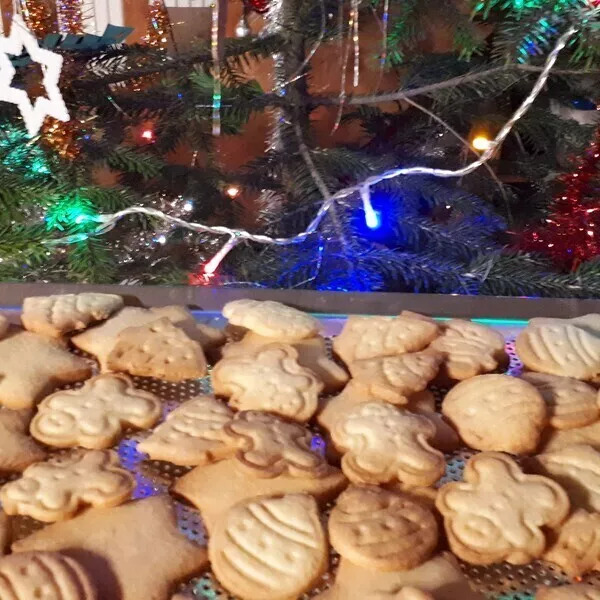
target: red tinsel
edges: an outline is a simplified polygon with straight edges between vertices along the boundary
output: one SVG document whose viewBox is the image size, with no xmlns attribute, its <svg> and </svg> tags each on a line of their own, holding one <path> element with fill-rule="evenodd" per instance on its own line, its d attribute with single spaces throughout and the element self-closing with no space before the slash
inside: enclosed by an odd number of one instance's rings
<svg viewBox="0 0 600 600">
<path fill-rule="evenodd" d="M 562 177 L 564 191 L 555 198 L 552 213 L 545 219 L 544 224 L 538 227 L 526 229 L 521 235 L 517 247 L 522 250 L 536 252 L 547 255 L 559 266 L 573 270 L 582 262 L 600 255 L 600 175 L 598 168 L 600 161 L 600 128 L 574 172 Z"/>
<path fill-rule="evenodd" d="M 252 10 L 258 13 L 263 13 L 267 11 L 269 7 L 270 0 L 243 0 L 244 5 L 248 10 Z"/>
</svg>

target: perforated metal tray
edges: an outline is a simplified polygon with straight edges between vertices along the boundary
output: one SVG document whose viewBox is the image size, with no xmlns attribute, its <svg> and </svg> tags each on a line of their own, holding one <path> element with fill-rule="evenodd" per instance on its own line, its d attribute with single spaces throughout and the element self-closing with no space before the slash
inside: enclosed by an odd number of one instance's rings
<svg viewBox="0 0 600 600">
<path fill-rule="evenodd" d="M 570 581 L 568 576 L 549 563 L 537 561 L 524 566 L 515 566 L 503 563 L 487 567 L 480 567 L 461 563 L 463 570 L 474 586 L 490 598 L 496 600 L 533 600 L 535 588 L 543 584 L 556 585 Z M 191 469 L 165 462 L 148 460 L 147 456 L 137 451 L 137 443 L 149 433 L 129 431 L 115 448 L 119 455 L 122 465 L 133 473 L 136 479 L 135 499 L 166 492 L 174 480 Z M 182 402 L 199 394 L 205 394 L 211 391 L 210 376 L 201 379 L 177 384 L 149 378 L 133 377 L 136 387 L 153 392 L 164 400 L 164 416 Z M 180 529 L 187 537 L 201 545 L 206 544 L 206 537 L 199 511 L 173 498 Z M 230 600 L 236 599 L 223 590 L 209 571 L 202 576 L 181 584 L 181 590 L 189 592 L 197 599 Z M 510 357 L 509 374 L 518 375 L 523 369 L 514 350 L 514 338 L 519 328 L 519 323 L 511 322 L 506 324 L 494 323 L 495 327 L 503 333 L 507 340 L 507 351 Z M 461 479 L 465 462 L 474 452 L 470 450 L 462 449 L 447 455 L 447 471 L 440 483 Z M 14 517 L 13 536 L 19 540 L 45 525 L 28 517 Z M 338 558 L 332 550 L 329 571 L 312 591 L 301 600 L 311 598 L 330 586 L 334 579 Z M 342 317 L 324 319 L 325 334 L 331 336 L 338 333 L 344 321 Z M 223 324 L 219 316 L 214 313 L 198 314 L 198 319 L 215 327 Z M 588 575 L 584 580 L 600 586 L 600 571 Z M 440 403 L 445 390 L 433 388 L 437 398 Z"/>
</svg>

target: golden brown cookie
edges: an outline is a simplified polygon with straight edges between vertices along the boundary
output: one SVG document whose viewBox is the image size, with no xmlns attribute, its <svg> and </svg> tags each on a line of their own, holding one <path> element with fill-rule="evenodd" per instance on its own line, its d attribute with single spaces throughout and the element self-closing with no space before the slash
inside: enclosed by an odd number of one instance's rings
<svg viewBox="0 0 600 600">
<path fill-rule="evenodd" d="M 23 302 L 21 320 L 25 329 L 37 333 L 54 337 L 60 337 L 68 333 L 85 329 L 92 323 L 104 320 L 123 307 L 123 298 L 117 295 L 89 292 L 77 294 L 66 294 L 25 298 Z"/>
<path fill-rule="evenodd" d="M 459 383 L 444 397 L 442 411 L 456 429 L 464 442 L 473 449 L 488 451 L 503 451 L 515 454 L 533 452 L 537 448 L 542 431 L 547 422 L 547 411 L 545 402 L 535 387 L 525 381 L 506 375 L 481 375 Z"/>
<path fill-rule="evenodd" d="M 437 374 L 443 357 L 438 353 L 429 350 L 424 352 L 410 353 L 394 356 L 357 361 L 350 364 L 350 371 L 353 378 L 368 387 L 370 393 L 382 400 L 395 404 L 403 405 L 407 403 L 407 397 L 425 389 L 427 385 Z"/>
<path fill-rule="evenodd" d="M 42 460 L 46 457 L 46 453 L 28 434 L 28 429 L 31 417 L 30 411 L 15 411 L 0 407 L 0 473 L 16 471 L 21 471 L 31 464 Z"/>
<path fill-rule="evenodd" d="M 0 509 L 0 557 L 6 552 L 11 540 L 11 532 L 10 521 L 6 514 Z"/>
<path fill-rule="evenodd" d="M 408 570 L 415 567 L 429 559 L 437 545 L 438 537 L 438 526 L 432 512 L 424 506 L 404 496 L 373 486 L 351 486 L 341 494 L 329 516 L 328 527 L 331 544 L 340 555 L 358 565 L 378 571 Z"/>
<path fill-rule="evenodd" d="M 386 403 L 363 403 L 356 406 L 347 412 L 346 416 L 337 421 L 331 432 L 332 440 L 338 450 L 344 453 L 342 460 L 342 471 L 353 483 L 376 484 L 389 483 L 397 480 L 415 486 L 427 486 L 437 481 L 445 471 L 446 464 L 443 454 L 429 445 L 429 441 L 435 434 L 435 428 L 429 420 L 422 416 L 413 414 Z"/>
<path fill-rule="evenodd" d="M 199 573 L 208 566 L 206 549 L 190 541 L 179 531 L 171 499 L 165 495 L 159 495 L 128 503 L 119 507 L 90 509 L 73 519 L 52 524 L 13 544 L 13 551 L 18 553 L 26 551 L 58 551 L 80 563 L 97 587 L 99 600 L 167 600 L 176 583 Z"/>
<path fill-rule="evenodd" d="M 30 408 L 45 395 L 51 392 L 58 386 L 87 379 L 92 371 L 89 362 L 66 351 L 60 342 L 34 333 L 22 331 L 13 334 L 0 341 L 0 405 L 17 410 Z"/>
<path fill-rule="evenodd" d="M 328 569 L 328 546 L 316 502 L 311 496 L 295 494 L 282 496 L 256 498 L 244 501 L 229 509 L 210 536 L 208 547 L 212 570 L 223 587 L 242 600 L 286 600 L 296 598 L 312 588 L 321 575 Z"/>
<path fill-rule="evenodd" d="M 321 477 L 294 477 L 284 474 L 272 478 L 254 477 L 244 468 L 237 459 L 233 458 L 214 463 L 197 467 L 177 480 L 171 490 L 184 497 L 200 510 L 204 522 L 209 532 L 213 530 L 215 524 L 226 510 L 241 501 L 259 496 L 302 493 L 310 494 L 322 505 L 334 499 L 347 485 L 347 480 L 339 469 L 330 466 L 328 475 Z"/>
<path fill-rule="evenodd" d="M 28 552 L 7 556 L 0 559 L 0 599 L 5 600 L 32 600 L 36 599 L 61 600 L 94 600 L 98 598 L 96 588 L 88 574 L 79 563 L 67 556 L 53 552 Z"/>
<path fill-rule="evenodd" d="M 126 426 L 143 429 L 152 427 L 159 419 L 161 411 L 161 401 L 152 393 L 135 388 L 129 378 L 124 375 L 104 374 L 88 380 L 83 387 L 75 390 L 64 390 L 47 397 L 39 404 L 37 413 L 31 422 L 30 431 L 33 437 L 49 446 L 62 447 L 80 446 L 92 449 L 104 449 L 113 445 Z"/>
<path fill-rule="evenodd" d="M 507 455 L 494 452 L 483 452 L 472 457 L 466 464 L 462 482 L 450 482 L 441 487 L 436 498 L 436 506 L 443 516 L 446 533 L 452 552 L 468 563 L 485 565 L 503 561 L 515 564 L 525 564 L 541 556 L 547 547 L 543 527 L 558 527 L 566 518 L 569 512 L 569 502 L 567 494 L 557 483 L 543 476 L 524 474 L 516 463 Z"/>
<path fill-rule="evenodd" d="M 498 332 L 486 326 L 466 320 L 454 319 L 444 323 L 442 327 L 442 335 L 432 341 L 430 348 L 441 353 L 444 358 L 444 372 L 451 380 L 462 380 L 493 371 L 508 364 L 508 356 L 505 351 L 505 341 L 503 336 Z"/>
<path fill-rule="evenodd" d="M 153 377 L 175 382 L 204 377 L 207 372 L 206 358 L 200 343 L 188 337 L 184 331 L 174 324 L 168 318 L 164 317 L 141 326 L 127 328 L 119 333 L 116 343 L 107 358 L 107 365 L 110 370 L 140 376 Z"/>
<path fill-rule="evenodd" d="M 355 361 L 364 360 L 415 352 L 425 349 L 438 335 L 438 326 L 433 322 L 421 319 L 417 319 L 406 316 L 389 317 L 383 316 L 364 316 L 350 315 L 347 320 L 340 335 L 334 338 L 333 345 L 334 352 L 349 366 Z"/>
<path fill-rule="evenodd" d="M 44 522 L 51 522 L 71 518 L 82 508 L 87 506 L 100 507 L 110 507 L 120 504 L 129 498 L 135 487 L 135 480 L 132 474 L 120 467 L 118 455 L 112 450 L 96 450 L 92 451 L 76 451 L 66 456 L 60 455 L 51 457 L 48 461 L 34 464 L 28 467 L 21 478 L 5 484 L 0 490 L 0 500 L 6 513 L 10 515 L 25 515 Z"/>
<path fill-rule="evenodd" d="M 588 445 L 572 445 L 553 452 L 549 452 L 538 455 L 531 460 L 530 466 L 537 472 L 553 479 L 563 487 L 569 496 L 572 507 L 581 508 L 592 511 L 600 511 L 600 452 Z"/>
<path fill-rule="evenodd" d="M 271 412 L 298 421 L 308 421 L 316 411 L 318 396 L 323 386 L 311 371 L 299 365 L 298 354 L 294 348 L 285 344 L 272 344 L 259 349 L 254 355 L 223 359 L 216 364 L 212 372 L 212 383 L 216 395 L 227 397 L 231 405 L 238 410 L 261 410 Z"/>
<path fill-rule="evenodd" d="M 586 582 L 581 584 L 565 585 L 558 587 L 551 587 L 543 586 L 537 589 L 535 600 L 600 600 L 600 588 L 592 586 Z"/>
<path fill-rule="evenodd" d="M 141 452 L 148 454 L 151 459 L 165 461 L 184 466 L 194 466 L 222 459 L 232 454 L 234 450 L 227 442 L 224 426 L 233 416 L 233 412 L 223 402 L 207 396 L 198 396 L 183 403 L 167 415 L 166 419 L 146 438 L 138 443 L 137 449 Z"/>
<path fill-rule="evenodd" d="M 573 578 L 579 577 L 589 571 L 596 570 L 600 567 L 600 513 L 589 513 L 583 510 L 576 510 L 561 527 L 558 532 L 552 532 L 549 546 L 543 557 L 546 560 L 555 564 L 563 571 Z"/>
<path fill-rule="evenodd" d="M 223 314 L 230 324 L 248 329 L 262 336 L 288 341 L 304 339 L 317 335 L 321 327 L 319 321 L 313 316 L 275 301 L 261 301 L 249 299 L 241 299 L 227 303 L 223 308 Z"/>
<path fill-rule="evenodd" d="M 547 405 L 549 414 L 549 425 L 556 429 L 570 429 L 585 426 L 598 420 L 600 416 L 600 405 L 597 398 L 597 391 L 591 386 L 574 378 L 564 377 L 542 373 L 526 372 L 520 377 L 538 389 Z"/>
<path fill-rule="evenodd" d="M 242 468 L 247 469 L 253 477 L 270 478 L 285 474 L 293 477 L 312 478 L 326 477 L 330 472 L 330 467 L 321 454 L 311 448 L 313 436 L 309 430 L 299 424 L 286 421 L 272 414 L 256 411 L 244 411 L 236 414 L 234 418 L 224 426 L 227 442 L 236 449 L 235 456 Z"/>
</svg>

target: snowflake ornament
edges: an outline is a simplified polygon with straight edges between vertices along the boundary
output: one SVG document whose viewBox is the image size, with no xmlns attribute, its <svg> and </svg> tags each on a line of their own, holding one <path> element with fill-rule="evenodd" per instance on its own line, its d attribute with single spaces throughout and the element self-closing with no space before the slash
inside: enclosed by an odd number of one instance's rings
<svg viewBox="0 0 600 600">
<path fill-rule="evenodd" d="M 62 121 L 69 121 L 70 117 L 58 86 L 63 60 L 62 56 L 40 47 L 35 37 L 27 28 L 20 16 L 14 15 L 9 37 L 0 37 L 0 100 L 17 105 L 23 118 L 28 134 L 32 137 L 37 135 L 47 115 Z M 48 97 L 38 97 L 32 104 L 26 91 L 10 86 L 16 72 L 9 56 L 20 56 L 24 50 L 28 53 L 32 61 L 40 65 L 43 73 L 42 83 Z"/>
</svg>

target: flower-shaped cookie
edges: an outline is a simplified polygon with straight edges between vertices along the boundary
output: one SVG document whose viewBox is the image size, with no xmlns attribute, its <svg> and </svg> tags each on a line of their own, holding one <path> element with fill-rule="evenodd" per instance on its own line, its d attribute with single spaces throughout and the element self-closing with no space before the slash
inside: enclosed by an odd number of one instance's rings
<svg viewBox="0 0 600 600">
<path fill-rule="evenodd" d="M 449 482 L 441 488 L 436 499 L 436 506 L 443 516 L 447 536 L 452 550 L 457 556 L 470 563 L 484 565 L 504 561 L 514 564 L 525 564 L 541 556 L 547 547 L 543 527 L 555 527 L 561 524 L 569 513 L 569 501 L 566 493 L 557 483 L 543 476 L 524 474 L 516 463 L 506 454 L 491 452 L 485 452 L 476 455 L 467 462 L 464 474 L 464 482 Z"/>
<path fill-rule="evenodd" d="M 31 423 L 30 430 L 33 437 L 47 445 L 59 447 L 73 447 L 78 445 L 86 448 L 97 449 L 107 448 L 114 444 L 125 426 L 129 426 L 143 429 L 153 426 L 160 418 L 161 404 L 158 398 L 151 393 L 135 388 L 128 376 L 107 374 L 89 379 L 81 389 L 60 391 L 44 399 L 38 407 L 38 411 Z"/>
<path fill-rule="evenodd" d="M 387 403 L 365 403 L 354 406 L 344 417 L 337 420 L 331 431 L 332 439 L 337 449 L 345 453 L 342 459 L 342 471 L 354 483 L 378 484 L 392 482 L 397 480 L 415 486 L 428 486 L 437 481 L 444 473 L 446 464 L 443 454 L 430 446 L 428 442 L 435 434 L 435 427 L 427 418 L 397 408 Z"/>
<path fill-rule="evenodd" d="M 82 506 L 103 507 L 117 506 L 128 498 L 135 487 L 134 477 L 120 466 L 117 454 L 110 450 L 96 450 L 92 451 L 77 451 L 68 457 L 56 456 L 45 462 L 37 463 L 27 468 L 20 479 L 8 483 L 0 489 L 0 499 L 5 512 L 10 515 L 27 515 L 44 522 L 52 522 L 72 517 Z"/>
<path fill-rule="evenodd" d="M 297 351 L 290 345 L 274 343 L 261 348 L 253 355 L 222 359 L 213 369 L 212 378 L 214 390 L 217 395 L 228 397 L 231 405 L 238 410 L 260 410 L 272 412 L 297 421 L 308 421 L 316 411 L 318 396 L 323 386 L 311 371 L 299 365 Z"/>
<path fill-rule="evenodd" d="M 300 424 L 287 422 L 282 419 L 268 413 L 256 411 L 245 411 L 237 414 L 234 419 L 225 426 L 225 431 L 230 438 L 230 442 L 238 448 L 236 456 L 241 465 L 257 477 L 269 478 L 284 474 L 294 477 L 321 477 L 330 473 L 331 469 L 323 457 L 311 448 L 312 434 Z"/>
</svg>

